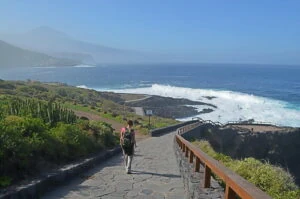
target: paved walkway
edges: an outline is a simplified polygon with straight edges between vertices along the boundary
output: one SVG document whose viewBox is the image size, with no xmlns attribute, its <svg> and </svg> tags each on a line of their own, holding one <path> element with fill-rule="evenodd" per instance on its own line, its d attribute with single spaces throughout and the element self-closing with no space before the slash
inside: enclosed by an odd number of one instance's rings
<svg viewBox="0 0 300 199">
<path fill-rule="evenodd" d="M 47 199 L 60 198 L 99 198 L 104 199 L 127 198 L 137 198 L 178 199 L 185 199 L 185 192 L 183 186 L 183 181 L 181 178 L 173 149 L 173 142 L 174 132 L 160 137 L 152 137 L 137 143 L 136 153 L 133 160 L 132 167 L 133 174 L 125 174 L 125 170 L 122 156 L 121 154 L 112 158 L 95 168 L 88 171 L 78 178 L 64 186 L 60 187 L 45 195 L 43 198 Z"/>
</svg>

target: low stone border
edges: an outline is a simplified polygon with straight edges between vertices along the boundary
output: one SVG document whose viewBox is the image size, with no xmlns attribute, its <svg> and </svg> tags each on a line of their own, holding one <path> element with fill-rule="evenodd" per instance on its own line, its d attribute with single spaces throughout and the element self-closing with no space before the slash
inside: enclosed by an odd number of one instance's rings
<svg viewBox="0 0 300 199">
<path fill-rule="evenodd" d="M 211 178 L 211 187 L 209 188 L 203 188 L 204 170 L 204 168 L 201 164 L 200 168 L 200 172 L 194 172 L 193 168 L 194 168 L 192 164 L 190 164 L 188 158 L 187 159 L 180 149 L 177 143 L 174 138 L 174 149 L 177 160 L 182 178 L 184 183 L 184 187 L 186 191 L 186 199 L 199 199 L 197 198 L 206 199 L 219 199 L 224 198 L 224 190 L 215 179 Z"/>
<path fill-rule="evenodd" d="M 33 181 L 28 184 L 19 186 L 13 190 L 10 190 L 3 194 L 0 194 L 0 199 L 7 199 L 30 198 L 40 198 L 44 193 L 65 182 L 71 178 L 77 176 L 84 171 L 103 161 L 108 159 L 117 154 L 121 152 L 121 147 L 119 146 L 113 149 L 105 151 L 93 157 L 85 159 L 77 163 L 67 165 L 55 172 L 48 173 L 39 179 Z"/>
<path fill-rule="evenodd" d="M 198 120 L 193 120 L 189 121 L 177 124 L 162 128 L 156 129 L 151 130 L 149 133 L 149 135 L 153 137 L 162 135 L 166 133 L 168 133 L 174 131 L 183 126 L 198 122 Z"/>
</svg>

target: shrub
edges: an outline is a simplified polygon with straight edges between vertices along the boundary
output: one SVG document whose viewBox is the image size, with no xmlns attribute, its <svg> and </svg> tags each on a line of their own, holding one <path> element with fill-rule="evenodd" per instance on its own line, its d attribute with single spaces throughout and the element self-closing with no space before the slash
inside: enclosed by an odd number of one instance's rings
<svg viewBox="0 0 300 199">
<path fill-rule="evenodd" d="M 59 123 L 57 127 L 51 129 L 51 133 L 55 139 L 56 139 L 60 142 L 63 147 L 61 152 L 65 158 L 72 159 L 85 155 L 93 150 L 94 146 L 91 139 L 89 137 L 87 132 L 80 129 L 75 125 L 66 124 L 62 123 Z"/>
<path fill-rule="evenodd" d="M 59 88 L 57 91 L 58 95 L 63 96 L 61 97 L 66 97 L 68 95 L 66 89 L 62 88 Z"/>
<path fill-rule="evenodd" d="M 110 147 L 115 146 L 117 142 L 116 143 L 117 137 L 113 134 L 113 130 L 115 130 L 110 126 L 112 125 L 103 122 L 91 121 L 90 124 L 90 129 L 92 130 L 93 134 L 97 141 L 98 142 L 104 147 Z"/>
<path fill-rule="evenodd" d="M 83 120 L 88 120 L 90 119 L 84 116 L 81 116 L 80 119 Z"/>
<path fill-rule="evenodd" d="M 283 199 L 289 199 L 300 198 L 300 191 L 295 183 L 293 178 L 290 173 L 286 172 L 283 168 L 269 164 L 268 162 L 262 162 L 253 158 L 246 158 L 243 160 L 234 160 L 228 156 L 220 153 L 215 152 L 211 146 L 208 141 L 200 140 L 192 143 L 198 146 L 206 153 L 210 156 L 219 161 L 232 170 L 267 193 L 274 198 Z"/>
<path fill-rule="evenodd" d="M 235 161 L 235 163 L 230 165 L 230 168 L 250 182 L 254 184 L 264 191 L 268 192 L 268 193 L 275 198 L 285 198 L 289 191 L 297 190 L 297 186 L 295 185 L 293 177 L 287 172 L 281 168 L 272 165 L 267 162 L 263 163 L 260 161 L 253 158 L 246 158 L 241 161 Z"/>
<path fill-rule="evenodd" d="M 4 82 L 0 82 L 0 88 L 2 89 L 6 89 L 11 90 L 16 88 L 13 84 Z"/>
<path fill-rule="evenodd" d="M 118 115 L 118 114 L 114 112 L 110 115 L 113 117 L 117 117 Z"/>
<path fill-rule="evenodd" d="M 31 87 L 36 90 L 42 92 L 48 92 L 49 90 L 45 87 L 41 85 L 32 85 Z"/>
<path fill-rule="evenodd" d="M 6 176 L 0 176 L 0 188 L 3 187 L 5 187 L 11 184 L 12 179 L 10 177 Z"/>
<path fill-rule="evenodd" d="M 13 175 L 18 175 L 19 173 L 23 173 L 28 171 L 32 167 L 34 168 L 35 155 L 42 149 L 45 143 L 44 135 L 47 129 L 41 120 L 37 119 L 29 118 L 24 118 L 17 116 L 7 116 L 0 124 L 0 158 L 5 160 L 5 162 L 1 160 L 0 175 L 2 175 L 6 173 L 10 174 L 15 171 L 18 172 Z"/>
</svg>

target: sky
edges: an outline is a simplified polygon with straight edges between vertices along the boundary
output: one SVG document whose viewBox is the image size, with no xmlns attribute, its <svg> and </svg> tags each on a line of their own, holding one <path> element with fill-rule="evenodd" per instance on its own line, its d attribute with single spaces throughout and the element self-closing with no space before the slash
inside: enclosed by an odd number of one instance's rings
<svg viewBox="0 0 300 199">
<path fill-rule="evenodd" d="M 172 54 L 195 60 L 199 57 L 206 62 L 241 62 L 249 63 L 294 64 L 300 65 L 300 1 L 296 0 L 203 0 L 121 0 L 46 0 L 0 0 L 0 33 L 6 33 L 25 32 L 40 26 L 48 26 L 68 34 L 74 38 L 111 47 L 160 53 Z"/>
</svg>

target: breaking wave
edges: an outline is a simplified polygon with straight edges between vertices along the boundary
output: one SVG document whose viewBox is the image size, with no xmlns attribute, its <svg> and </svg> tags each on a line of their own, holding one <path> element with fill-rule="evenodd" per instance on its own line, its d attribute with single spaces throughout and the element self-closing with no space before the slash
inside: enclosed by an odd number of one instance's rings
<svg viewBox="0 0 300 199">
<path fill-rule="evenodd" d="M 211 120 L 217 122 L 225 123 L 231 121 L 236 121 L 253 119 L 258 122 L 267 122 L 283 126 L 287 126 L 300 127 L 300 108 L 287 102 L 252 95 L 243 93 L 223 90 L 201 89 L 178 87 L 167 85 L 153 84 L 151 87 L 128 89 L 108 90 L 111 91 L 121 93 L 129 93 L 142 94 L 157 95 L 165 97 L 184 98 L 195 101 L 199 101 L 215 105 L 218 108 L 214 108 L 206 106 L 194 106 L 200 111 L 205 108 L 211 108 L 215 110 L 210 113 L 196 115 L 206 120 Z M 180 120 L 187 120 L 192 118 L 180 118 Z M 103 89 L 95 89 L 99 91 Z"/>
</svg>

